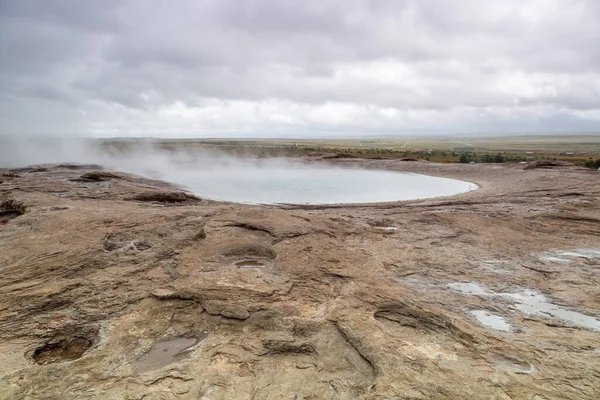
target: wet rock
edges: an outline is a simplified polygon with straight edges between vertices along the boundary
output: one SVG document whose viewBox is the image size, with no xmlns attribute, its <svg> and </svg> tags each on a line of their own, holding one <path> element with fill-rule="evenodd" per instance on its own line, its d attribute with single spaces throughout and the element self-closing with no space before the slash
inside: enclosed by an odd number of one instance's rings
<svg viewBox="0 0 600 400">
<path fill-rule="evenodd" d="M 296 343 L 292 341 L 278 340 L 263 340 L 262 343 L 264 350 L 263 354 L 274 355 L 289 355 L 310 354 L 315 353 L 315 349 L 313 345 L 309 343 Z"/>
<path fill-rule="evenodd" d="M 125 245 L 121 242 L 113 241 L 106 241 L 103 246 L 104 250 L 109 251 L 114 251 L 119 249 L 123 247 Z"/>
<path fill-rule="evenodd" d="M 50 170 L 49 169 L 45 167 L 35 167 L 37 168 L 32 168 L 32 169 L 27 172 L 29 173 L 47 172 Z"/>
<path fill-rule="evenodd" d="M 270 247 L 262 245 L 246 244 L 248 245 L 243 245 L 230 247 L 226 249 L 223 253 L 224 256 L 233 257 L 237 256 L 238 257 L 244 256 L 251 257 L 263 257 L 269 259 L 274 259 L 276 256 L 276 252 Z"/>
<path fill-rule="evenodd" d="M 0 224 L 6 223 L 10 220 L 22 215 L 26 212 L 26 206 L 21 202 L 9 199 L 1 202 L 0 205 Z"/>
<path fill-rule="evenodd" d="M 94 172 L 89 172 L 82 175 L 78 178 L 79 181 L 90 182 L 95 182 L 108 181 L 118 179 L 122 179 L 123 177 L 121 175 L 114 173 L 103 171 L 92 171 Z"/>
<path fill-rule="evenodd" d="M 35 350 L 32 356 L 36 363 L 41 364 L 47 364 L 74 360 L 79 358 L 92 346 L 93 342 L 89 338 L 85 337 L 74 336 L 74 337 L 46 343 Z"/>
<path fill-rule="evenodd" d="M 198 232 L 194 237 L 195 240 L 201 240 L 206 238 L 206 233 L 204 228 L 201 228 Z"/>
<path fill-rule="evenodd" d="M 145 202 L 177 203 L 192 202 L 196 202 L 200 200 L 198 197 L 188 193 L 172 191 L 168 192 L 164 191 L 162 192 L 148 192 L 139 194 L 132 197 L 133 198 L 130 199 Z"/>
<path fill-rule="evenodd" d="M 252 260 L 247 260 L 245 261 L 240 261 L 235 263 L 235 265 L 239 268 L 264 268 L 265 264 L 261 262 Z"/>
<path fill-rule="evenodd" d="M 30 167 L 18 168 L 11 169 L 10 173 L 15 174 L 30 173 L 43 172 L 47 172 L 50 170 L 49 169 L 45 167 L 41 167 L 31 166 Z"/>
<path fill-rule="evenodd" d="M 142 251 L 146 251 L 152 248 L 152 245 L 146 242 L 133 242 L 134 245 L 137 250 Z"/>
<path fill-rule="evenodd" d="M 134 367 L 137 372 L 144 372 L 159 369 L 184 359 L 190 356 L 191 350 L 208 336 L 204 332 L 197 334 L 188 334 L 182 337 L 166 338 L 155 343 L 150 349 L 135 360 Z"/>
<path fill-rule="evenodd" d="M 62 163 L 64 164 L 60 164 L 56 165 L 56 168 L 62 168 L 70 170 L 86 170 L 84 169 L 93 170 L 101 170 L 105 169 L 100 165 L 94 164 L 80 164 Z"/>
</svg>

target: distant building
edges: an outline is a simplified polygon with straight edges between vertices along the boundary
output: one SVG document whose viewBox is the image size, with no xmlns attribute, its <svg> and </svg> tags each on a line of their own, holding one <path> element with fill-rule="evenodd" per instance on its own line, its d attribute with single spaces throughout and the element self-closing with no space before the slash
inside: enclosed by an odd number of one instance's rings
<svg viewBox="0 0 600 400">
<path fill-rule="evenodd" d="M 530 152 L 526 152 L 526 155 L 533 155 L 533 152 L 529 151 Z"/>
<path fill-rule="evenodd" d="M 567 152 L 564 154 L 569 155 L 574 155 L 574 153 L 572 152 Z"/>
</svg>

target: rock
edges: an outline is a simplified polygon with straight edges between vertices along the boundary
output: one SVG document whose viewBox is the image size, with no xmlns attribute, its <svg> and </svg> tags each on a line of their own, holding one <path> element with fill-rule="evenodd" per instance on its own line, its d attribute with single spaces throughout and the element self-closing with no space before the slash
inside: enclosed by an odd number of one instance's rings
<svg viewBox="0 0 600 400">
<path fill-rule="evenodd" d="M 114 173 L 103 171 L 92 171 L 94 172 L 89 172 L 81 175 L 78 180 L 89 182 L 93 182 L 106 181 L 117 179 L 124 179 L 121 175 Z"/>
<path fill-rule="evenodd" d="M 566 161 L 548 160 L 540 160 L 536 161 L 528 162 L 524 169 L 528 170 L 529 169 L 546 169 L 567 168 L 579 168 L 575 164 Z"/>
<path fill-rule="evenodd" d="M 201 200 L 197 197 L 188 193 L 182 192 L 177 192 L 173 191 L 169 192 L 162 191 L 160 192 L 148 192 L 139 194 L 132 197 L 131 199 L 144 202 L 152 202 L 175 203 L 180 203 L 192 201 L 197 201 Z"/>
<path fill-rule="evenodd" d="M 520 164 L 469 165 L 335 158 L 326 163 L 437 175 L 475 182 L 482 188 L 459 196 L 373 205 L 295 206 L 262 206 L 201 201 L 168 183 L 113 172 L 89 176 L 97 170 L 51 165 L 44 173 L 24 173 L 21 179 L 6 178 L 0 211 L 11 218 L 0 226 L 0 398 L 171 398 L 244 399 L 249 398 L 362 399 L 415 398 L 432 399 L 557 398 L 595 399 L 600 382 L 598 371 L 600 288 L 596 279 L 600 256 L 596 174 L 570 167 L 568 171 L 542 168 L 524 169 Z M 111 185 L 75 184 L 84 175 L 91 180 L 111 179 Z M 552 307 L 551 312 L 534 314 L 531 303 Z M 491 321 L 504 321 L 511 330 L 496 329 Z M 131 200 L 160 203 L 148 206 Z"/>
<path fill-rule="evenodd" d="M 276 355 L 289 354 L 311 354 L 316 352 L 313 345 L 309 343 L 297 343 L 289 341 L 281 340 L 263 340 L 264 354 Z"/>
<path fill-rule="evenodd" d="M 250 314 L 246 308 L 235 304 L 231 304 L 223 301 L 209 300 L 202 303 L 202 307 L 211 315 L 220 315 L 227 318 L 242 320 L 245 320 L 249 318 Z"/>
<path fill-rule="evenodd" d="M 201 228 L 198 232 L 194 237 L 195 240 L 201 240 L 206 238 L 206 233 L 204 228 Z"/>
<path fill-rule="evenodd" d="M 80 358 L 92 345 L 92 341 L 84 337 L 74 337 L 54 342 L 49 342 L 38 348 L 34 351 L 33 358 L 37 364 L 46 364 L 64 361 L 74 360 Z"/>
<path fill-rule="evenodd" d="M 26 206 L 21 202 L 10 199 L 0 202 L 0 224 L 6 223 L 10 220 L 22 215 L 26 212 Z"/>
</svg>

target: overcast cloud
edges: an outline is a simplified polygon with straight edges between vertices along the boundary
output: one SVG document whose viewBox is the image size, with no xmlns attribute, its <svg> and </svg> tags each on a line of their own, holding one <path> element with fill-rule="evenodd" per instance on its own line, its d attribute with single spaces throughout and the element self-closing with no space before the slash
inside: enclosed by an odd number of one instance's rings
<svg viewBox="0 0 600 400">
<path fill-rule="evenodd" d="M 596 0 L 286 0 L 0 0 L 0 134 L 19 135 L 141 136 L 279 136 L 350 135 L 471 132 L 555 132 L 600 131 L 600 1 Z"/>
</svg>

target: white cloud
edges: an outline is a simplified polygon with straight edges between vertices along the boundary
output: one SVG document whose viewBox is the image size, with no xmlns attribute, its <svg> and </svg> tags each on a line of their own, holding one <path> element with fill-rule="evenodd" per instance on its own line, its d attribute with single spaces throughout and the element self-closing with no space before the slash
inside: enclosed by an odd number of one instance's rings
<svg viewBox="0 0 600 400">
<path fill-rule="evenodd" d="M 519 131 L 536 130 L 570 131 L 599 130 L 600 66 L 600 3 L 594 0 L 474 0 L 288 1 L 178 0 L 151 3 L 137 0 L 110 1 L 25 0 L 0 4 L 0 134 L 53 134 L 120 136 L 133 135 L 182 136 L 297 136 L 330 133 L 338 134 Z"/>
</svg>

